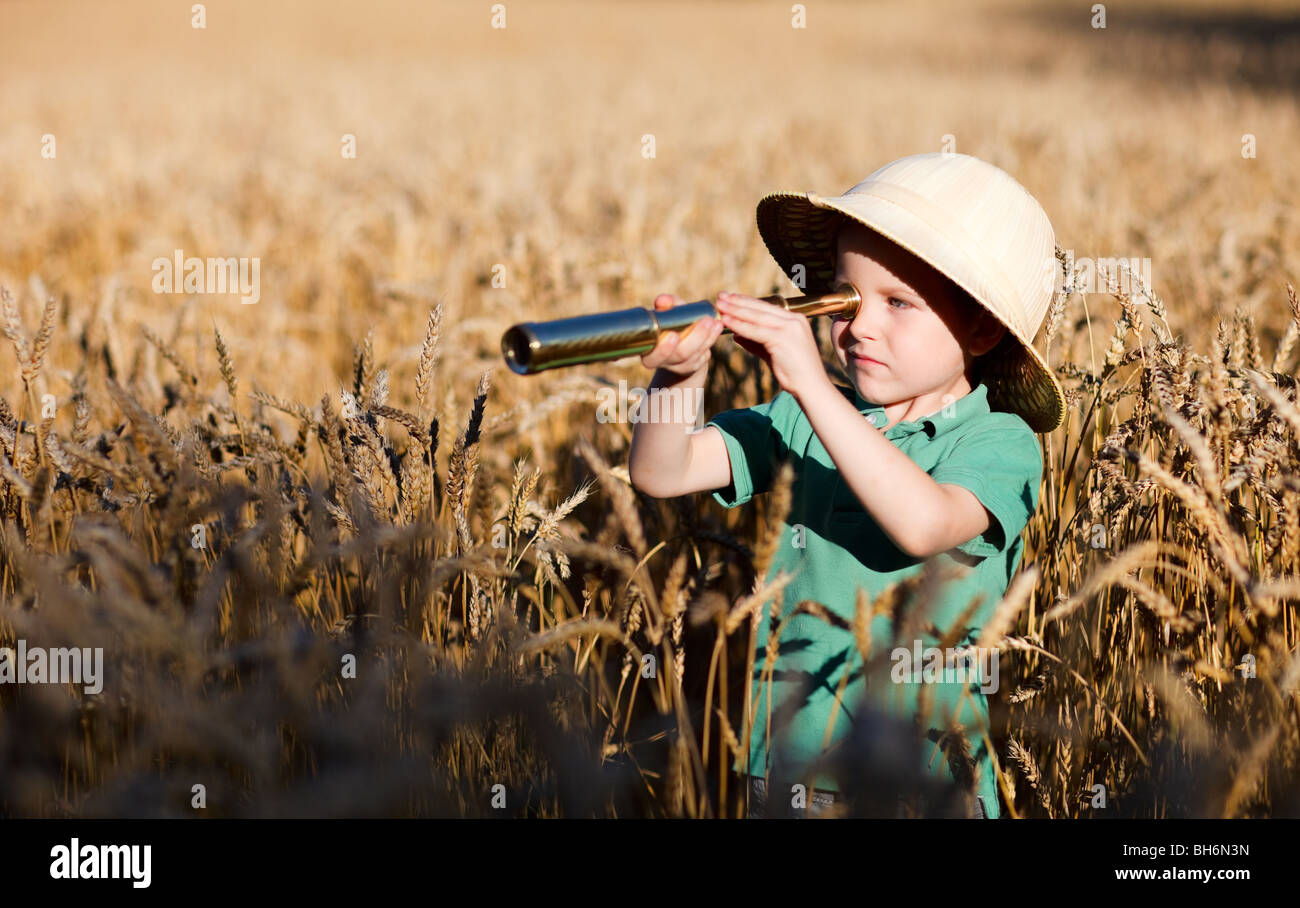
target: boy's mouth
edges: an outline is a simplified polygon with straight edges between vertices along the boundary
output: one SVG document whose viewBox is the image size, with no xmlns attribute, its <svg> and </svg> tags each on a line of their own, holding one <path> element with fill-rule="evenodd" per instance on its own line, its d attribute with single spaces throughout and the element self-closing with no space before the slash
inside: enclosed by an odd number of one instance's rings
<svg viewBox="0 0 1300 908">
<path fill-rule="evenodd" d="M 883 363 L 870 357 L 862 356 L 851 352 L 849 353 L 850 359 L 859 364 L 866 365 L 874 364 L 879 365 L 883 365 Z"/>
</svg>

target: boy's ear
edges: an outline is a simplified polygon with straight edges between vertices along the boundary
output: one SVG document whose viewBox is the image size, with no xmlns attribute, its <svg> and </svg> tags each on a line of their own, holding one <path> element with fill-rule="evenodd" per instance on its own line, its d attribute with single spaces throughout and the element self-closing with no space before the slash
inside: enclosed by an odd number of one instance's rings
<svg viewBox="0 0 1300 908">
<path fill-rule="evenodd" d="M 1008 330 L 994 315 L 975 303 L 975 315 L 969 330 L 967 339 L 971 354 L 975 356 L 979 356 L 989 351 L 1000 341 Z"/>
</svg>

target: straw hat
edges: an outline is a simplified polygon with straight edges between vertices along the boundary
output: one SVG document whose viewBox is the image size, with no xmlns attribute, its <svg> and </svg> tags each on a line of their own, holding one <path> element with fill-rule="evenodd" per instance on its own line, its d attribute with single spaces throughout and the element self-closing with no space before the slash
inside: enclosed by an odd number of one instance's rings
<svg viewBox="0 0 1300 908">
<path fill-rule="evenodd" d="M 788 276 L 800 263 L 805 269 L 807 295 L 832 291 L 836 262 L 835 234 L 847 217 L 867 226 L 918 256 L 970 294 L 1008 329 L 1001 341 L 982 358 L 981 378 L 987 385 L 990 408 L 1018 414 L 1038 433 L 1052 432 L 1064 420 L 1065 400 L 1061 386 L 1032 342 L 1060 283 L 1052 225 L 1039 203 L 1008 173 L 978 158 L 958 153 L 926 153 L 904 157 L 887 164 L 839 196 L 824 199 L 814 193 L 779 192 L 766 195 L 757 205 L 757 226 L 767 248 Z"/>
</svg>

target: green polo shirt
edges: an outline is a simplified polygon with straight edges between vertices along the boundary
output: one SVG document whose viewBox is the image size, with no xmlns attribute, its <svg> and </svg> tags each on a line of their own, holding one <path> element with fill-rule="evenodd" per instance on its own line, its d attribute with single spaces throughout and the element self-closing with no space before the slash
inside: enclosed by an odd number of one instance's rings
<svg viewBox="0 0 1300 908">
<path fill-rule="evenodd" d="M 859 588 L 874 599 L 888 586 L 921 571 L 926 562 L 901 552 L 866 511 L 844 480 L 794 397 L 783 390 L 766 404 L 721 412 L 707 422 L 722 432 L 730 459 L 732 484 L 712 494 L 723 507 L 736 507 L 769 490 L 780 461 L 789 459 L 796 470 L 791 509 L 766 579 L 783 569 L 794 576 L 771 610 L 779 624 L 805 598 L 819 602 L 851 624 Z M 986 385 L 980 383 L 969 393 L 926 417 L 893 425 L 883 435 L 937 482 L 967 487 L 993 515 L 987 531 L 933 558 L 959 575 L 940 586 L 926 615 L 941 630 L 948 630 L 976 594 L 984 596 L 955 645 L 974 645 L 1014 575 L 1022 553 L 1021 533 L 1036 507 L 1043 460 L 1035 433 L 1019 415 L 989 410 Z M 853 634 L 810 615 L 796 615 L 782 632 L 776 670 L 768 685 L 761 678 L 770 624 L 766 616 L 759 627 L 753 677 L 754 731 L 751 736 L 750 774 L 765 775 L 770 762 L 766 735 L 769 685 L 773 710 L 773 737 L 784 755 L 800 765 L 821 755 L 828 722 L 835 718 L 828 749 L 848 735 L 854 711 L 868 701 L 898 717 L 916 714 L 920 688 L 928 685 L 932 697 L 931 728 L 943 728 L 942 715 L 953 714 L 966 727 L 977 777 L 976 788 L 992 818 L 1000 813 L 992 762 L 980 731 L 988 725 L 987 701 L 977 680 L 912 680 L 866 683 Z M 889 646 L 891 667 L 897 644 L 918 653 L 940 641 L 922 629 L 895 644 L 891 617 L 879 614 L 870 623 L 872 657 Z M 953 778 L 933 733 L 924 741 L 926 771 L 946 780 Z M 876 426 L 888 422 L 882 406 L 861 399 L 854 388 L 835 385 Z M 797 711 L 783 732 L 775 726 L 783 703 Z M 843 672 L 851 672 L 838 708 L 833 701 Z M 837 790 L 831 777 L 819 776 L 814 787 Z M 903 608 L 919 608 L 915 596 Z M 1007 681 L 999 664 L 998 685 Z"/>
</svg>

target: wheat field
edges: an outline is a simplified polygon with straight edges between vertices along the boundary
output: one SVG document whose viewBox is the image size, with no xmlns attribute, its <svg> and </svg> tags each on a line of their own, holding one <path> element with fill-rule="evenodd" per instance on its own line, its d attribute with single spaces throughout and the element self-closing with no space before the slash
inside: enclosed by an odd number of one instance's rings
<svg viewBox="0 0 1300 908">
<path fill-rule="evenodd" d="M 625 470 L 632 425 L 596 419 L 598 394 L 650 381 L 636 358 L 518 377 L 504 367 L 498 339 L 511 323 L 650 304 L 655 294 L 795 293 L 758 238 L 753 205 L 771 190 L 840 192 L 898 156 L 951 146 L 1006 168 L 1044 204 L 1070 274 L 1037 341 L 1069 394 L 1067 424 L 1042 439 L 1046 469 L 1021 568 L 984 639 L 1006 658 L 991 731 L 1006 815 L 1014 817 L 1300 817 L 1300 409 L 1297 405 L 1300 148 L 1300 17 L 1286 4 L 1110 3 L 1106 29 L 1091 27 L 1089 5 L 1063 2 L 806 3 L 806 28 L 793 28 L 791 5 L 738 2 L 505 3 L 502 29 L 490 3 L 209 3 L 201 29 L 187 3 L 0 3 L 0 331 L 0 645 L 103 647 L 103 692 L 56 684 L 0 685 L 0 816 L 464 816 L 737 817 L 744 807 L 731 760 L 750 732 L 742 707 L 752 630 L 774 591 L 760 588 L 788 502 L 788 485 L 731 512 L 700 495 L 660 502 L 634 491 Z M 154 262 L 183 255 L 259 259 L 260 299 L 245 306 L 237 293 L 157 292 Z M 709 414 L 770 399 L 778 387 L 761 364 L 727 339 L 716 348 L 704 406 Z M 1076 273 L 1082 258 L 1150 259 L 1150 275 Z M 858 609 L 890 609 L 907 597 L 902 589 Z"/>
</svg>

